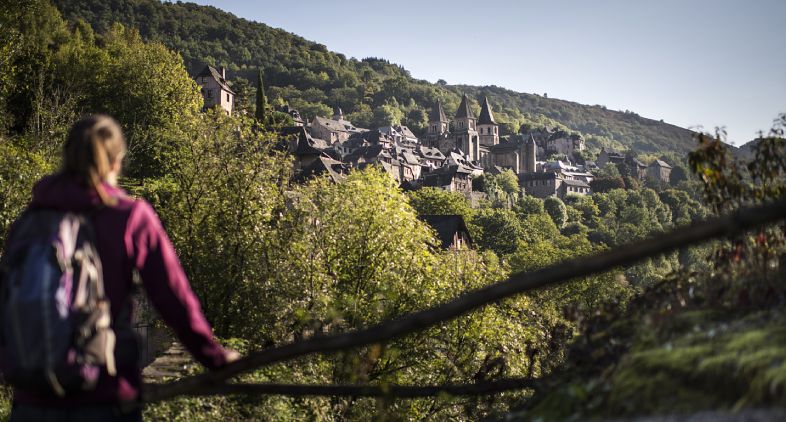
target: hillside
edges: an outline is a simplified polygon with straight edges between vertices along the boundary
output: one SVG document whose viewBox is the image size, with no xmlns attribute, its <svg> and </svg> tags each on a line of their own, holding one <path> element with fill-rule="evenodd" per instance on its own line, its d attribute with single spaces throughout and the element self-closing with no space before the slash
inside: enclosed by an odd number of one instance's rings
<svg viewBox="0 0 786 422">
<path fill-rule="evenodd" d="M 317 114 L 328 115 L 334 105 L 339 105 L 356 125 L 369 127 L 399 121 L 418 131 L 425 128 L 428 111 L 437 100 L 442 100 L 448 113 L 457 107 L 462 91 L 475 98 L 482 95 L 488 96 L 504 134 L 517 131 L 521 124 L 542 125 L 559 125 L 584 135 L 591 147 L 631 148 L 642 153 L 661 154 L 671 152 L 682 155 L 694 148 L 691 131 L 629 112 L 611 111 L 602 106 L 589 106 L 534 94 L 520 93 L 494 86 L 483 87 L 459 85 L 435 84 L 413 78 L 406 69 L 382 59 L 368 58 L 360 60 L 329 51 L 326 46 L 269 26 L 237 17 L 214 7 L 185 3 L 163 3 L 156 0 L 54 0 L 54 4 L 69 21 L 86 20 L 101 34 L 115 22 L 138 29 L 145 39 L 158 41 L 181 54 L 190 73 L 198 72 L 206 63 L 225 66 L 241 92 L 256 80 L 257 69 L 262 66 L 269 98 L 275 101 L 287 101 L 309 118 Z"/>
</svg>

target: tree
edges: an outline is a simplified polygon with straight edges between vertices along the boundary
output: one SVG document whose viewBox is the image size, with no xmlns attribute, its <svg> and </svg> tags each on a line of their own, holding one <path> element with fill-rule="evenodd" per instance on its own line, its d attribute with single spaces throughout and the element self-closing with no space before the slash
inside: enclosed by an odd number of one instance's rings
<svg viewBox="0 0 786 422">
<path fill-rule="evenodd" d="M 256 107 L 254 115 L 258 123 L 264 124 L 266 121 L 266 114 L 267 102 L 264 90 L 263 77 L 263 72 L 261 68 L 260 68 L 257 73 L 256 99 L 255 103 Z"/>
<path fill-rule="evenodd" d="M 495 177 L 495 181 L 502 191 L 511 197 L 515 197 L 520 191 L 519 183 L 518 178 L 514 172 L 508 169 L 496 176 Z"/>
<path fill-rule="evenodd" d="M 478 227 L 478 232 L 472 234 L 475 244 L 485 249 L 493 250 L 498 256 L 506 255 L 515 251 L 517 243 L 523 234 L 523 229 L 515 213 L 507 209 L 501 208 L 482 208 L 475 213 L 472 219 L 472 224 Z"/>
<path fill-rule="evenodd" d="M 675 165 L 672 169 L 669 179 L 669 183 L 673 186 L 677 186 L 682 182 L 688 180 L 688 172 L 683 165 Z"/>
<path fill-rule="evenodd" d="M 554 196 L 548 196 L 544 201 L 544 209 L 546 213 L 550 216 L 554 223 L 558 228 L 562 228 L 567 221 L 568 217 L 566 207 L 562 200 Z"/>
<path fill-rule="evenodd" d="M 527 215 L 544 213 L 543 200 L 529 195 L 522 195 L 519 199 L 515 205 L 514 210 L 521 219 L 527 216 Z"/>
<path fill-rule="evenodd" d="M 603 193 L 608 192 L 615 189 L 625 189 L 625 181 L 620 177 L 600 177 L 594 179 L 589 183 L 593 193 Z"/>
</svg>

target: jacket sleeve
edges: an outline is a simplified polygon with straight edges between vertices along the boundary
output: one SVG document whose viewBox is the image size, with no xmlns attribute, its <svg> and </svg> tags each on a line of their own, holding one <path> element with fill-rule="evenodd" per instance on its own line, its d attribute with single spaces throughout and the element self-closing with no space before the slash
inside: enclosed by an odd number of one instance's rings
<svg viewBox="0 0 786 422">
<path fill-rule="evenodd" d="M 198 299 L 192 290 L 173 247 L 152 207 L 144 201 L 138 201 L 133 208 L 126 229 L 125 244 L 133 263 L 139 272 L 150 301 L 166 323 L 174 330 L 177 336 L 186 348 L 201 364 L 210 369 L 215 369 L 226 364 L 225 351 L 214 339 L 211 327 L 203 315 Z"/>
</svg>

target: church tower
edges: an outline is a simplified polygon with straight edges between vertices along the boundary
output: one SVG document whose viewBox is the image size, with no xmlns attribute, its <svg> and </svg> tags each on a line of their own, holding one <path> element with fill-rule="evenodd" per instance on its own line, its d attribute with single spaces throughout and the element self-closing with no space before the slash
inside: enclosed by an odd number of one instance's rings
<svg viewBox="0 0 786 422">
<path fill-rule="evenodd" d="M 531 173 L 536 171 L 536 151 L 537 147 L 533 136 L 530 134 L 528 138 L 525 142 L 525 148 L 523 172 Z"/>
<path fill-rule="evenodd" d="M 447 137 L 449 130 L 449 124 L 440 101 L 438 101 L 436 107 L 432 108 L 430 113 L 427 134 L 427 139 L 432 142 Z M 436 144 L 432 145 L 436 147 Z"/>
<path fill-rule="evenodd" d="M 478 161 L 480 158 L 480 143 L 477 130 L 476 120 L 469 106 L 467 94 L 464 94 L 454 119 L 453 134 L 454 132 L 456 146 L 464 152 L 468 156 L 470 161 Z"/>
<path fill-rule="evenodd" d="M 488 146 L 498 145 L 499 141 L 499 128 L 497 123 L 495 121 L 487 97 L 484 96 L 481 106 L 481 111 L 477 123 L 481 145 Z"/>
</svg>

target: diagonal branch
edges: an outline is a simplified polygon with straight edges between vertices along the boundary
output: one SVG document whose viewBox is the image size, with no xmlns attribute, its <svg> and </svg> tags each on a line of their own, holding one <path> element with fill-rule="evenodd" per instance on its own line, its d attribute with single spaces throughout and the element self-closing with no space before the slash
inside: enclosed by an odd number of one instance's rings
<svg viewBox="0 0 786 422">
<path fill-rule="evenodd" d="M 256 384 L 234 383 L 223 384 L 193 391 L 188 395 L 201 396 L 224 395 L 232 394 L 253 395 L 319 396 L 381 397 L 400 398 L 407 398 L 430 397 L 443 394 L 454 396 L 473 396 L 491 394 L 507 391 L 533 388 L 540 380 L 525 378 L 506 378 L 493 381 L 489 381 L 472 384 L 464 384 L 429 386 L 401 386 L 397 385 L 383 386 L 353 385 L 310 385 L 266 383 Z"/>
<path fill-rule="evenodd" d="M 263 366 L 314 353 L 332 352 L 381 342 L 410 333 L 419 331 L 469 312 L 475 309 L 520 293 L 564 282 L 574 278 L 600 273 L 650 257 L 715 238 L 738 235 L 746 230 L 786 218 L 786 196 L 778 200 L 758 207 L 741 209 L 729 215 L 695 223 L 687 227 L 681 227 L 645 240 L 625 245 L 591 256 L 570 260 L 528 273 L 514 273 L 508 280 L 466 293 L 449 302 L 356 331 L 334 335 L 320 336 L 253 353 L 221 369 L 166 384 L 153 386 L 149 385 L 143 393 L 143 401 L 150 402 L 165 400 L 184 394 L 193 394 L 206 388 L 212 388 L 235 376 Z"/>
</svg>

